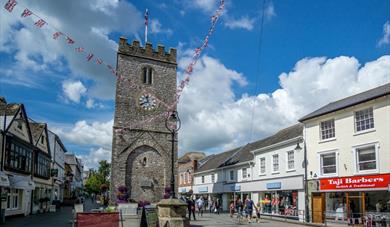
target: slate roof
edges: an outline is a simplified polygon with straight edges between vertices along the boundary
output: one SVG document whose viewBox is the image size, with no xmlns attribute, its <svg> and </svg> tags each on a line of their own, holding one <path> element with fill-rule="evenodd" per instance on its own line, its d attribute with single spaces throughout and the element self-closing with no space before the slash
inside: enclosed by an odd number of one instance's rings
<svg viewBox="0 0 390 227">
<path fill-rule="evenodd" d="M 34 142 L 35 144 L 38 140 L 44 129 L 46 125 L 46 124 L 43 123 L 29 122 L 29 127 L 30 125 L 31 134 Z"/>
<path fill-rule="evenodd" d="M 377 98 L 390 94 L 390 83 L 389 83 L 387 84 L 386 84 L 364 92 L 330 103 L 311 113 L 305 116 L 298 120 L 301 122 L 329 113 L 342 109 L 368 101 Z"/>
<path fill-rule="evenodd" d="M 291 139 L 302 136 L 303 130 L 303 124 L 299 123 L 279 131 L 275 134 L 266 138 L 248 144 L 225 152 L 213 155 L 208 161 L 198 168 L 197 172 L 200 172 L 217 168 L 236 164 L 251 161 L 254 159 L 253 155 L 251 152 L 257 149 L 264 148 L 269 146 L 275 144 Z"/>
<path fill-rule="evenodd" d="M 74 154 L 65 154 L 65 163 L 68 164 L 73 165 L 77 165 L 77 163 L 76 158 Z"/>
<path fill-rule="evenodd" d="M 21 104 L 12 103 L 8 104 L 0 102 L 0 116 L 4 116 L 4 112 L 6 116 L 14 116 L 20 108 Z"/>
<path fill-rule="evenodd" d="M 206 155 L 202 152 L 190 152 L 186 153 L 181 157 L 178 159 L 178 163 L 186 163 L 192 160 L 199 160 L 204 158 L 205 156 Z"/>
</svg>

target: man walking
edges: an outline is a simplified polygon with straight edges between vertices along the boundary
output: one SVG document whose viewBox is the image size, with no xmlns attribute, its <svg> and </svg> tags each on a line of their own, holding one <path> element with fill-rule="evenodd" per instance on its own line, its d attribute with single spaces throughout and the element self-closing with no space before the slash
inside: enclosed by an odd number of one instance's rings
<svg viewBox="0 0 390 227">
<path fill-rule="evenodd" d="M 251 223 L 253 211 L 254 204 L 253 200 L 250 199 L 249 196 L 247 196 L 245 202 L 245 209 L 246 215 L 248 218 L 248 214 L 249 216 L 248 222 Z"/>
<path fill-rule="evenodd" d="M 196 203 L 198 210 L 198 216 L 201 215 L 199 216 L 203 216 L 203 213 L 204 201 L 202 196 L 200 196 L 196 202 Z"/>
</svg>

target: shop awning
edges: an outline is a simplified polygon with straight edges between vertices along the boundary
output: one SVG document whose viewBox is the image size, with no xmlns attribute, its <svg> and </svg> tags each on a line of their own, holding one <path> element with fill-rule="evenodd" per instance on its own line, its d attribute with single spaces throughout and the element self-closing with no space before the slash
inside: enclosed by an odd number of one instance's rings
<svg viewBox="0 0 390 227">
<path fill-rule="evenodd" d="M 8 175 L 1 171 L 0 172 L 0 187 L 9 187 L 10 185 L 9 179 Z"/>
<path fill-rule="evenodd" d="M 9 177 L 10 185 L 11 188 L 16 188 L 20 189 L 31 190 L 35 189 L 35 185 L 34 183 L 29 176 L 26 176 L 14 175 Z"/>
</svg>

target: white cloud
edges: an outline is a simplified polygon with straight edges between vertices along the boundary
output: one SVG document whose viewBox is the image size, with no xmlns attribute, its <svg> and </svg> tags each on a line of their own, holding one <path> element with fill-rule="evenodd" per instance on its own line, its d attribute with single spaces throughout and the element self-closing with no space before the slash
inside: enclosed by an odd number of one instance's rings
<svg viewBox="0 0 390 227">
<path fill-rule="evenodd" d="M 95 104 L 93 99 L 88 99 L 86 102 L 86 106 L 88 109 L 92 109 L 93 108 Z"/>
<path fill-rule="evenodd" d="M 254 26 L 255 20 L 254 18 L 249 18 L 248 16 L 244 16 L 239 19 L 234 19 L 232 18 L 226 19 L 224 25 L 229 28 L 232 29 L 240 28 L 241 29 L 252 30 Z"/>
<path fill-rule="evenodd" d="M 100 147 L 100 148 L 95 149 L 91 149 L 88 154 L 84 155 L 77 155 L 78 158 L 81 158 L 84 165 L 84 170 L 87 170 L 91 168 L 98 169 L 99 165 L 99 161 L 103 160 L 107 160 L 110 164 L 111 162 L 111 150 Z"/>
<path fill-rule="evenodd" d="M 196 7 L 206 12 L 210 12 L 216 9 L 217 3 L 216 5 L 217 1 L 215 0 L 193 0 L 195 1 L 191 1 L 194 5 Z"/>
<path fill-rule="evenodd" d="M 117 40 L 111 40 L 109 35 L 116 31 L 124 35 L 136 35 L 138 30 L 143 24 L 142 14 L 129 1 L 107 0 L 93 0 L 77 1 L 71 4 L 64 0 L 53 1 L 47 0 L 31 1 L 18 4 L 11 13 L 4 11 L 2 15 L 0 34 L 0 52 L 12 53 L 16 61 L 12 65 L 14 80 L 20 80 L 20 84 L 31 86 L 28 82 L 40 81 L 45 72 L 51 76 L 58 70 L 70 71 L 73 78 L 81 77 L 93 80 L 94 84 L 88 91 L 91 97 L 99 99 L 113 99 L 115 88 L 114 84 L 115 79 L 103 65 L 96 65 L 93 61 L 87 62 L 84 55 L 90 52 L 102 58 L 105 62 L 114 66 L 116 61 Z M 23 18 L 19 16 L 26 6 L 35 13 L 43 17 L 52 27 L 46 25 L 39 29 L 33 25 L 36 20 L 34 16 Z M 51 36 L 55 32 L 54 27 L 71 36 L 76 41 L 74 45 L 67 45 L 63 37 L 55 41 Z M 74 48 L 80 46 L 85 47 L 86 53 L 75 53 Z M 14 83 L 18 82 L 1 78 L 1 82 Z M 31 75 L 31 69 L 36 73 Z M 132 23 L 124 23 L 128 20 Z M 71 10 L 72 16 L 68 15 Z M 69 68 L 64 69 L 64 65 Z"/>
<path fill-rule="evenodd" d="M 295 123 L 299 118 L 321 106 L 341 98 L 390 82 L 390 56 L 386 55 L 361 66 L 356 58 L 342 56 L 329 59 L 323 57 L 305 58 L 297 62 L 291 71 L 279 74 L 280 88 L 268 94 L 261 93 L 254 96 L 246 94 L 238 98 L 233 91 L 233 84 L 245 85 L 245 77 L 239 72 L 229 69 L 216 59 L 206 56 L 202 57 L 193 74 L 189 85 L 184 91 L 179 106 L 179 111 L 183 125 L 179 133 L 180 151 L 183 152 L 199 150 L 212 150 L 222 151 L 248 142 L 250 138 L 256 140 L 273 133 L 277 130 Z M 184 57 L 178 62 L 181 69 L 188 63 L 188 58 Z M 252 126 L 254 131 L 253 137 L 249 134 Z M 252 121 L 252 113 L 254 113 L 254 117 Z"/>
<path fill-rule="evenodd" d="M 96 146 L 101 147 L 105 149 L 111 149 L 112 139 L 112 132 L 113 120 L 105 122 L 99 122 L 97 121 L 90 123 L 84 120 L 80 121 L 77 121 L 74 125 L 65 127 L 53 127 L 52 130 L 62 138 L 66 139 L 65 140 L 77 145 L 83 145 Z"/>
<path fill-rule="evenodd" d="M 152 34 L 163 33 L 167 34 L 168 36 L 172 35 L 173 31 L 171 29 L 167 28 L 168 29 L 163 28 L 159 20 L 157 19 L 152 19 L 150 22 L 150 31 Z"/>
<path fill-rule="evenodd" d="M 387 21 L 383 26 L 383 37 L 378 41 L 377 45 L 380 46 L 386 45 L 390 43 L 390 21 Z"/>
<path fill-rule="evenodd" d="M 273 2 L 271 2 L 267 5 L 266 6 L 264 13 L 265 19 L 269 20 L 274 17 L 276 16 L 275 10 L 274 7 Z"/>
<path fill-rule="evenodd" d="M 79 103 L 80 101 L 81 96 L 85 94 L 87 90 L 86 88 L 81 81 L 71 81 L 67 80 L 69 81 L 63 81 L 62 86 L 63 92 L 66 98 L 70 100 L 75 103 Z"/>
</svg>

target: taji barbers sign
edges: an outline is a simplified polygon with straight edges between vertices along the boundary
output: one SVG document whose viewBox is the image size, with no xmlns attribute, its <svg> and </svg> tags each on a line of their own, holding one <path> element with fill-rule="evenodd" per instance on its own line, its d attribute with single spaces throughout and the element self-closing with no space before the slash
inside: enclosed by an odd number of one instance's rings
<svg viewBox="0 0 390 227">
<path fill-rule="evenodd" d="M 320 182 L 320 190 L 341 190 L 346 189 L 344 190 L 353 189 L 381 189 L 379 188 L 387 189 L 387 188 L 390 183 L 390 174 L 383 174 L 379 175 L 359 176 L 347 177 L 335 178 L 331 178 L 321 179 Z"/>
</svg>

